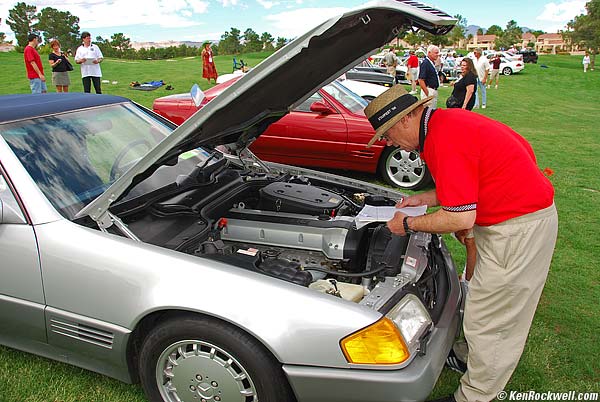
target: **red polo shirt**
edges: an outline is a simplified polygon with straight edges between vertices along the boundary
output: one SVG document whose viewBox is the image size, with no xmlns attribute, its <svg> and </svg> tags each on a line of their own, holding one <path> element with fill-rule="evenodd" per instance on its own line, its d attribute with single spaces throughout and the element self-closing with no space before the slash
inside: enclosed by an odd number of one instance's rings
<svg viewBox="0 0 600 402">
<path fill-rule="evenodd" d="M 40 78 L 36 72 L 33 68 L 31 64 L 32 60 L 38 66 L 40 73 L 44 74 L 42 64 L 40 56 L 36 49 L 32 47 L 27 45 L 24 50 L 24 57 L 27 74 L 28 79 Z"/>
<path fill-rule="evenodd" d="M 421 156 L 428 166 L 436 184 L 436 195 L 441 206 L 448 211 L 461 211 L 476 210 L 477 214 L 475 223 L 482 226 L 492 225 L 548 207 L 553 203 L 554 189 L 549 181 L 538 168 L 532 148 L 526 140 L 506 125 L 479 114 L 460 109 L 438 109 L 430 119 L 426 138 Z"/>
</svg>

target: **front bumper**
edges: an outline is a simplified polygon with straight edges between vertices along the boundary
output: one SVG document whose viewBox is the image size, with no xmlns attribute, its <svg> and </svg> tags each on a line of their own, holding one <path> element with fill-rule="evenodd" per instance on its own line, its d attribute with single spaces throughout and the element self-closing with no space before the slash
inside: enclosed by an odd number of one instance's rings
<svg viewBox="0 0 600 402">
<path fill-rule="evenodd" d="M 384 370 L 346 369 L 291 365 L 284 365 L 283 368 L 294 391 L 298 402 L 383 402 L 424 401 L 432 391 L 443 368 L 448 354 L 462 327 L 462 314 L 464 307 L 464 299 L 453 262 L 446 251 L 445 258 L 448 268 L 447 272 L 450 285 L 450 291 L 441 316 L 428 341 L 425 355 L 415 357 L 411 363 L 404 368 L 396 370 Z"/>
</svg>

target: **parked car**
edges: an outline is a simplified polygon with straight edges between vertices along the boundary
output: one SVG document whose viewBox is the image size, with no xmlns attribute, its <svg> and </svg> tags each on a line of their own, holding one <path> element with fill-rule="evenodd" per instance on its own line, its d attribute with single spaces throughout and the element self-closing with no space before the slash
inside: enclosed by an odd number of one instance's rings
<svg viewBox="0 0 600 402">
<path fill-rule="evenodd" d="M 461 72 L 460 68 L 460 64 L 453 59 L 444 59 L 442 63 L 442 69 L 438 72 L 439 78 L 441 83 L 446 83 L 457 80 L 457 79 Z"/>
<path fill-rule="evenodd" d="M 360 96 L 368 102 L 372 101 L 375 98 L 385 92 L 388 88 L 380 85 L 347 79 L 345 74 L 338 78 L 338 81 L 343 84 L 343 86 L 349 89 L 356 94 Z"/>
<path fill-rule="evenodd" d="M 538 56 L 535 50 L 531 49 L 523 49 L 518 52 L 523 56 L 523 62 L 526 63 L 537 63 L 538 59 Z"/>
<path fill-rule="evenodd" d="M 507 76 L 513 74 L 517 73 L 523 70 L 524 68 L 524 63 L 521 61 L 517 61 L 509 60 L 504 57 L 501 57 L 500 72 L 502 74 Z"/>
<path fill-rule="evenodd" d="M 348 70 L 345 74 L 347 79 L 381 85 L 386 87 L 390 87 L 394 85 L 395 81 L 394 77 L 393 77 L 385 72 L 385 67 L 383 72 L 381 72 L 379 67 L 371 66 L 367 67 L 360 64 Z"/>
<path fill-rule="evenodd" d="M 375 221 L 359 228 L 355 217 L 367 206 L 391 206 L 402 194 L 389 188 L 301 168 L 260 161 L 247 147 L 275 122 L 350 63 L 390 40 L 400 26 L 421 28 L 435 34 L 446 34 L 456 21 L 448 15 L 391 0 L 351 11 L 316 28 L 287 45 L 235 83 L 178 127 L 156 114 L 124 98 L 108 95 L 64 94 L 0 96 L 0 282 L 0 344 L 73 364 L 128 382 L 140 382 L 148 400 L 155 401 L 372 402 L 425 399 L 434 386 L 460 326 L 461 293 L 453 261 L 440 236 L 419 233 L 403 237 L 391 236 L 384 223 Z M 334 54 L 329 66 L 316 65 L 313 60 Z M 224 145 L 232 154 L 217 151 Z"/>
<path fill-rule="evenodd" d="M 406 76 L 408 69 L 406 65 L 406 58 L 398 56 L 397 58 L 396 75 L 396 79 L 397 83 L 408 83 Z M 371 60 L 370 64 L 379 68 L 381 72 L 387 73 L 384 61 L 385 53 L 379 53 L 368 58 Z"/>
<path fill-rule="evenodd" d="M 343 86 L 347 80 L 341 83 L 334 82 L 325 86 L 293 109 L 290 113 L 271 125 L 249 148 L 262 159 L 270 161 L 317 168 L 338 169 L 379 174 L 388 184 L 404 189 L 416 190 L 428 186 L 432 180 L 427 168 L 415 151 L 408 152 L 398 148 L 386 147 L 385 141 L 379 141 L 367 150 L 366 145 L 375 132 L 363 112 L 368 102 Z M 181 124 L 233 84 L 239 77 L 215 86 L 206 91 L 203 102 L 198 106 L 194 106 L 191 94 L 178 94 L 158 98 L 154 101 L 153 110 L 176 124 Z"/>
</svg>

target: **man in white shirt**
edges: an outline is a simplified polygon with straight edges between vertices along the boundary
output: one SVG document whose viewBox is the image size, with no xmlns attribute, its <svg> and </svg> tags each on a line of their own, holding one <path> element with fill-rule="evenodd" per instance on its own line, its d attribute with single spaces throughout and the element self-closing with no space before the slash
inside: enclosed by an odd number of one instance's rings
<svg viewBox="0 0 600 402">
<path fill-rule="evenodd" d="M 474 52 L 474 65 L 478 76 L 477 83 L 477 89 L 475 93 L 475 103 L 474 108 L 479 108 L 479 99 L 481 99 L 481 106 L 484 110 L 486 107 L 486 84 L 488 77 L 488 70 L 490 69 L 490 65 L 487 57 L 483 56 L 481 48 L 477 48 Z"/>
<path fill-rule="evenodd" d="M 103 60 L 103 56 L 99 47 L 91 43 L 91 33 L 84 31 L 81 36 L 83 43 L 76 51 L 75 60 L 76 63 L 81 65 L 82 80 L 85 93 L 90 93 L 92 83 L 93 83 L 96 94 L 101 94 L 101 79 L 102 75 L 100 65 Z"/>
</svg>

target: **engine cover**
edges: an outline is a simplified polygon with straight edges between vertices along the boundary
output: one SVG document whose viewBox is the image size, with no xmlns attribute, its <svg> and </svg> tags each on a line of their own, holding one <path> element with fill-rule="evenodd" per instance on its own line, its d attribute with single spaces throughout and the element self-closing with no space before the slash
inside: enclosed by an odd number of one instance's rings
<svg viewBox="0 0 600 402">
<path fill-rule="evenodd" d="M 332 211 L 340 207 L 343 201 L 342 197 L 332 192 L 317 187 L 294 183 L 276 182 L 263 187 L 260 191 L 260 200 L 259 209 L 264 210 L 280 212 L 291 212 L 299 214 L 318 215 L 330 215 Z"/>
</svg>

